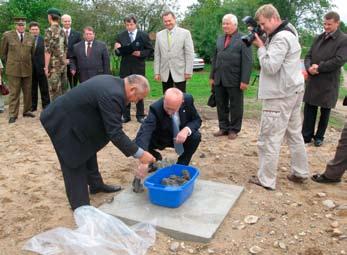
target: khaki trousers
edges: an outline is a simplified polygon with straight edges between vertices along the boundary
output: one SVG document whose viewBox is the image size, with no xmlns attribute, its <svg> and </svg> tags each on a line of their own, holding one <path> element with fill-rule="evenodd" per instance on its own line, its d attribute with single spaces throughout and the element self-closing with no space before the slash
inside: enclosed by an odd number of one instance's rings
<svg viewBox="0 0 347 255">
<path fill-rule="evenodd" d="M 32 78 L 31 76 L 25 77 L 18 77 L 7 75 L 8 80 L 10 93 L 9 96 L 9 117 L 18 117 L 19 112 L 20 98 L 20 92 L 22 89 L 23 95 L 23 99 L 24 103 L 23 110 L 23 114 L 29 112 L 31 109 L 32 101 L 31 88 L 32 82 Z"/>
<path fill-rule="evenodd" d="M 275 189 L 276 185 L 277 170 L 280 150 L 283 138 L 286 137 L 291 156 L 291 172 L 296 176 L 305 178 L 309 176 L 307 156 L 303 139 L 301 132 L 302 123 L 301 120 L 301 104 L 303 97 L 303 92 L 300 92 L 292 96 L 284 98 L 263 100 L 260 135 L 258 139 L 259 161 L 259 165 L 258 176 L 259 180 L 263 186 Z"/>
<path fill-rule="evenodd" d="M 347 168 L 347 122 L 346 122 L 341 134 L 341 137 L 338 144 L 335 155 L 334 159 L 328 162 L 324 175 L 328 178 L 331 179 L 341 179 Z"/>
</svg>

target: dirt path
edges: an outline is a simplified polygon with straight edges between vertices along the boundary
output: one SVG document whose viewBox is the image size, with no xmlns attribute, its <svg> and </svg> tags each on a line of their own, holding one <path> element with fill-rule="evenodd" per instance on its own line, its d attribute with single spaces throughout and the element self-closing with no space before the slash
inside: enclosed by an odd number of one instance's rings
<svg viewBox="0 0 347 255">
<path fill-rule="evenodd" d="M 257 245 L 263 249 L 262 254 L 300 254 L 304 255 L 335 254 L 347 254 L 340 251 L 347 251 L 347 240 L 342 236 L 347 234 L 347 210 L 330 209 L 321 204 L 324 200 L 331 199 L 338 205 L 347 205 L 347 180 L 345 175 L 342 185 L 320 185 L 310 181 L 304 185 L 296 185 L 287 181 L 286 176 L 290 171 L 290 160 L 287 146 L 283 146 L 279 165 L 277 191 L 271 192 L 247 183 L 250 176 L 256 173 L 258 164 L 257 149 L 256 145 L 259 128 L 258 120 L 248 119 L 244 120 L 243 129 L 236 141 L 230 141 L 224 137 L 216 139 L 212 134 L 217 128 L 216 113 L 208 108 L 200 108 L 203 117 L 202 134 L 202 142 L 191 163 L 200 169 L 202 179 L 246 186 L 245 190 L 233 209 L 228 214 L 212 242 L 208 244 L 187 242 L 174 253 L 169 250 L 170 244 L 175 241 L 163 234 L 158 233 L 155 245 L 149 250 L 148 255 L 187 254 L 233 254 L 237 255 L 248 254 L 250 247 Z M 1 159 L 0 184 L 0 255 L 29 254 L 31 253 L 20 251 L 25 241 L 34 235 L 58 226 L 74 228 L 74 220 L 66 199 L 62 177 L 57 159 L 49 139 L 40 125 L 38 119 L 24 119 L 20 117 L 14 125 L 7 125 L 7 114 L 0 114 L 0 145 Z M 128 186 L 132 180 L 135 161 L 124 156 L 110 144 L 97 154 L 101 171 L 106 182 Z M 322 171 L 329 159 L 333 156 L 340 133 L 334 129 L 328 129 L 324 146 L 317 148 L 311 145 L 307 146 L 311 172 Z M 110 199 L 113 194 L 99 194 L 90 197 L 92 205 L 97 206 Z M 132 121 L 124 126 L 125 131 L 133 138 L 138 128 L 138 122 Z M 244 224 L 243 219 L 248 215 L 257 215 L 260 221 L 253 225 Z M 331 223 L 336 220 L 343 235 L 333 237 Z M 170 158 L 174 157 L 173 151 L 169 150 L 164 154 Z M 319 197 L 317 193 L 323 193 L 325 197 Z"/>
</svg>

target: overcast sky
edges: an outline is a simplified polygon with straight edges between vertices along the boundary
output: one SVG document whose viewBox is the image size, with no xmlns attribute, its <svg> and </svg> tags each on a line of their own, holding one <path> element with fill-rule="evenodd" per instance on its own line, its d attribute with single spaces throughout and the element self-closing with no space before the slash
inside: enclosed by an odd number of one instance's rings
<svg viewBox="0 0 347 255">
<path fill-rule="evenodd" d="M 331 0 L 333 1 L 331 2 L 337 6 L 334 10 L 338 12 L 340 14 L 341 18 L 342 21 L 347 24 L 347 0 Z M 178 0 L 178 2 L 182 10 L 186 10 L 186 8 L 194 3 L 196 3 L 196 0 Z"/>
</svg>

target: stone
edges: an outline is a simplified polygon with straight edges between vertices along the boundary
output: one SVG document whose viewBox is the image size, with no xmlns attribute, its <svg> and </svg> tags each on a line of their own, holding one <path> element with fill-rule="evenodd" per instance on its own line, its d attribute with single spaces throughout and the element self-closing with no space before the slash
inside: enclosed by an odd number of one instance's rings
<svg viewBox="0 0 347 255">
<path fill-rule="evenodd" d="M 207 251 L 209 255 L 210 254 L 214 254 L 216 252 L 212 249 L 210 248 L 209 247 Z"/>
<path fill-rule="evenodd" d="M 340 237 L 339 235 L 339 240 L 346 240 L 347 239 L 347 235 L 341 235 Z"/>
<path fill-rule="evenodd" d="M 287 248 L 284 242 L 279 242 L 278 244 L 281 249 L 286 250 Z"/>
<path fill-rule="evenodd" d="M 338 237 L 342 235 L 343 234 L 341 230 L 337 228 L 335 228 L 334 230 L 333 228 L 332 237 Z"/>
<path fill-rule="evenodd" d="M 169 251 L 176 252 L 177 252 L 180 246 L 181 245 L 177 242 L 172 242 L 169 249 L 171 250 Z"/>
<path fill-rule="evenodd" d="M 188 251 L 191 255 L 192 254 L 194 253 L 194 249 L 190 249 L 192 248 L 188 249 Z"/>
<path fill-rule="evenodd" d="M 339 227 L 339 222 L 338 221 L 334 221 L 330 224 L 332 228 L 336 228 Z"/>
<path fill-rule="evenodd" d="M 262 248 L 261 248 L 258 246 L 252 246 L 249 250 L 250 253 L 253 254 L 260 254 L 258 253 L 262 252 Z"/>
<path fill-rule="evenodd" d="M 317 195 L 318 197 L 323 198 L 321 197 L 326 197 L 326 193 L 322 192 L 318 192 Z"/>
<path fill-rule="evenodd" d="M 254 224 L 258 221 L 259 217 L 254 215 L 249 215 L 244 218 L 244 222 L 248 224 Z"/>
<path fill-rule="evenodd" d="M 330 209 L 334 208 L 336 206 L 334 202 L 335 201 L 329 200 L 325 200 L 322 202 L 324 206 L 328 207 Z"/>
</svg>

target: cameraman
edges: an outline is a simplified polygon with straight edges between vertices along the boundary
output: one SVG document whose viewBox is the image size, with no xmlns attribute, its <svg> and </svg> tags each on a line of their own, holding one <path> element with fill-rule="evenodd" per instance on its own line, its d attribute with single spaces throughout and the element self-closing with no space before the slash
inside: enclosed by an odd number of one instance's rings
<svg viewBox="0 0 347 255">
<path fill-rule="evenodd" d="M 256 33 L 253 45 L 259 48 L 257 52 L 261 68 L 259 79 L 259 88 L 258 97 L 263 100 L 262 105 L 262 112 L 258 142 L 259 158 L 259 168 L 257 176 L 253 176 L 249 181 L 268 189 L 275 189 L 278 162 L 281 144 L 284 136 L 286 136 L 291 155 L 291 174 L 286 177 L 291 181 L 301 183 L 305 181 L 309 175 L 308 168 L 307 156 L 301 131 L 301 120 L 300 111 L 304 88 L 304 78 L 301 71 L 301 67 L 300 58 L 301 50 L 296 29 L 286 21 L 282 21 L 276 8 L 272 4 L 267 4 L 260 7 L 255 14 L 255 18 L 267 37 L 265 44 Z"/>
</svg>

